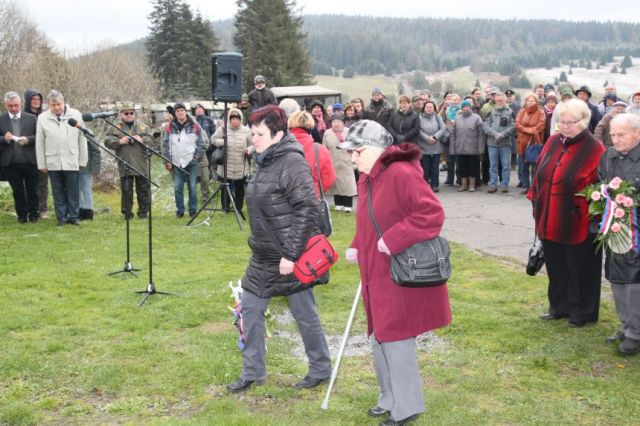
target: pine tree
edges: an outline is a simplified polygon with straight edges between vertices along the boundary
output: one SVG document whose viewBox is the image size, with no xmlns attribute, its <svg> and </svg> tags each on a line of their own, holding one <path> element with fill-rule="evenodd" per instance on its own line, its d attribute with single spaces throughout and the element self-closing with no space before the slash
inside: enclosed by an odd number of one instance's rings
<svg viewBox="0 0 640 426">
<path fill-rule="evenodd" d="M 633 66 L 633 64 L 630 56 L 629 55 L 625 55 L 621 64 L 621 67 L 622 65 L 623 69 L 628 68 Z"/>
<path fill-rule="evenodd" d="M 622 74 L 627 74 L 627 72 L 626 67 L 623 66 L 620 72 Z"/>
<path fill-rule="evenodd" d="M 150 24 L 150 34 L 145 44 L 147 51 L 147 59 L 152 70 L 161 83 L 165 96 L 172 99 L 186 99 L 194 97 L 210 98 L 211 80 L 211 55 L 217 48 L 219 43 L 209 22 L 202 18 L 199 13 L 194 16 L 189 5 L 183 0 L 154 0 L 154 8 L 149 16 Z"/>
<path fill-rule="evenodd" d="M 614 65 L 610 72 L 613 73 L 618 73 L 618 70 L 617 65 Z"/>
<path fill-rule="evenodd" d="M 304 85 L 312 82 L 312 77 L 309 73 L 310 67 L 310 57 L 305 44 L 307 35 L 302 30 L 303 18 L 297 15 L 296 4 L 295 0 L 237 0 L 238 11 L 235 17 L 236 32 L 234 36 L 234 42 L 244 57 L 244 80 L 246 89 L 252 88 L 253 78 L 259 74 L 265 76 L 268 86 L 281 86 Z"/>
<path fill-rule="evenodd" d="M 568 82 L 567 75 L 564 71 L 562 71 L 559 77 L 559 82 Z"/>
</svg>

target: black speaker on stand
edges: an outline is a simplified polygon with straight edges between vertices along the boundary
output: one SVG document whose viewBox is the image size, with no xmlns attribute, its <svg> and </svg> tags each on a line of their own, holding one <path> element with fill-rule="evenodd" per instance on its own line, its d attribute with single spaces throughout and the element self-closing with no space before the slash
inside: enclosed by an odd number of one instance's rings
<svg viewBox="0 0 640 426">
<path fill-rule="evenodd" d="M 243 57 L 240 53 L 232 52 L 221 52 L 212 55 L 212 83 L 211 98 L 212 102 L 224 102 L 224 111 L 223 115 L 224 129 L 224 142 L 223 149 L 224 155 L 223 178 L 218 189 L 204 202 L 202 206 L 185 226 L 191 226 L 194 221 L 198 216 L 209 204 L 213 200 L 220 194 L 227 197 L 235 215 L 238 224 L 241 230 L 243 228 L 239 218 L 245 219 L 243 213 L 238 211 L 231 193 L 230 186 L 227 177 L 227 146 L 228 142 L 227 129 L 228 124 L 227 120 L 228 110 L 227 102 L 240 102 L 242 94 L 242 61 Z M 213 208 L 214 214 L 217 209 Z M 202 223 L 207 223 L 208 219 Z"/>
</svg>

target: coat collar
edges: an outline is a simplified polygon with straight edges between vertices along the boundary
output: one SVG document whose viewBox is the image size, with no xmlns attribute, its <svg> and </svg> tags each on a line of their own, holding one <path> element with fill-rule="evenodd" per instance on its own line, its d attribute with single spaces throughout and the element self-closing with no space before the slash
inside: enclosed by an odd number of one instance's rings
<svg viewBox="0 0 640 426">
<path fill-rule="evenodd" d="M 400 161 L 406 161 L 410 162 L 418 160 L 421 155 L 421 151 L 415 144 L 409 143 L 403 143 L 399 145 L 393 145 L 389 147 L 383 152 L 374 165 L 369 175 L 370 177 L 375 179 L 378 174 L 385 169 L 392 163 Z"/>
</svg>

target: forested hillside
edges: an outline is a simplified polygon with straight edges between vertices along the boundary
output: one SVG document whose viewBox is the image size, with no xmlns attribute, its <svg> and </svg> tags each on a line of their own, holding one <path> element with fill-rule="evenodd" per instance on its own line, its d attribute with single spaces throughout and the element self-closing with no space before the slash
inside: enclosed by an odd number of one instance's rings
<svg viewBox="0 0 640 426">
<path fill-rule="evenodd" d="M 592 61 L 593 68 L 613 60 L 613 56 L 640 56 L 640 24 L 609 22 L 571 22 L 555 20 L 516 20 L 408 18 L 387 18 L 334 15 L 305 15 L 304 28 L 308 35 L 307 44 L 313 63 L 312 72 L 316 74 L 331 74 L 332 68 L 348 69 L 361 74 L 390 74 L 417 69 L 431 72 L 451 70 L 469 64 L 473 72 L 496 71 L 506 76 L 517 73 L 520 68 L 551 67 L 572 61 Z M 232 49 L 233 20 L 213 21 L 213 26 L 224 50 Z"/>
</svg>

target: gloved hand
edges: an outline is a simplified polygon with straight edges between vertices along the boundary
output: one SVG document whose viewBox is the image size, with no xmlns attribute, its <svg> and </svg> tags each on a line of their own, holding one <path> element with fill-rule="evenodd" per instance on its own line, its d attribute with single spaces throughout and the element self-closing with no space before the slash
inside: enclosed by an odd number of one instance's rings
<svg viewBox="0 0 640 426">
<path fill-rule="evenodd" d="M 379 252 L 384 253 L 390 256 L 392 256 L 391 255 L 390 251 L 386 244 L 382 238 L 380 238 L 377 243 L 377 248 Z"/>
<path fill-rule="evenodd" d="M 357 263 L 357 261 L 358 249 L 352 248 L 347 248 L 346 251 L 345 255 L 346 259 L 349 263 Z"/>
</svg>

